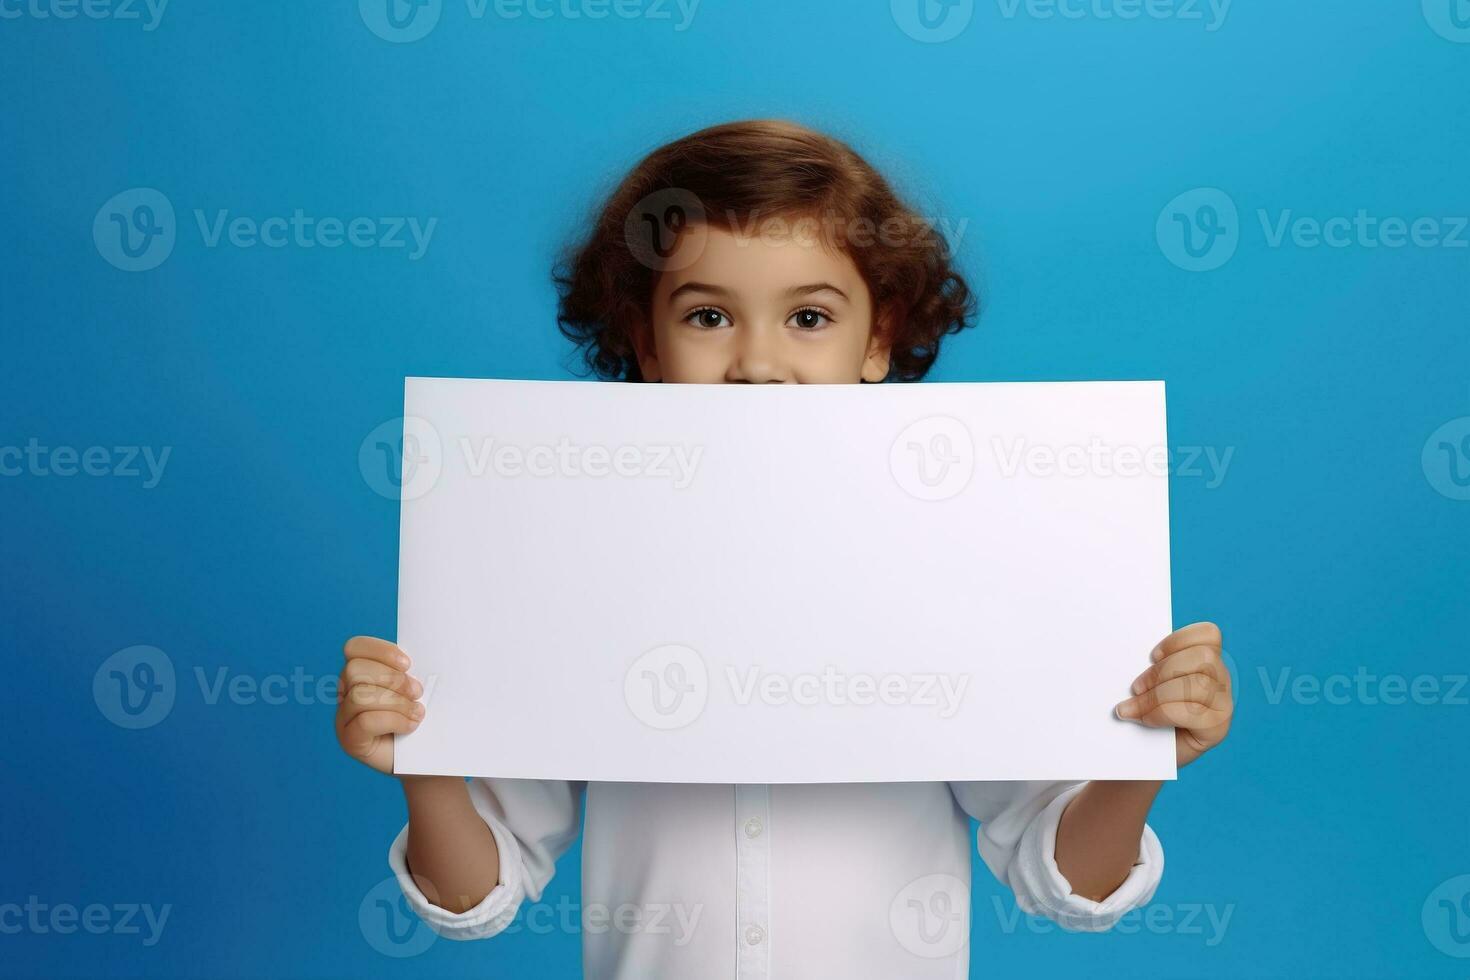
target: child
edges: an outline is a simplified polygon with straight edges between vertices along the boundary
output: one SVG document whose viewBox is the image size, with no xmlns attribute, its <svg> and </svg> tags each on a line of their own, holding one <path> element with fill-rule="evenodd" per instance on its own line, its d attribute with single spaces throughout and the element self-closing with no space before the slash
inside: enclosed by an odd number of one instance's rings
<svg viewBox="0 0 1470 980">
<path fill-rule="evenodd" d="M 437 932 L 456 939 L 488 938 L 509 925 L 524 900 L 537 901 L 579 828 L 583 798 L 583 970 L 592 977 L 878 978 L 966 976 L 968 960 L 968 816 L 979 820 L 978 853 L 1027 913 L 1045 915 L 1075 929 L 1103 930 L 1151 898 L 1163 870 L 1162 847 L 1145 821 L 1159 782 L 929 783 L 754 786 L 596 783 L 406 776 L 409 823 L 392 845 L 389 860 L 411 905 Z M 634 168 L 605 204 L 589 237 L 558 271 L 561 326 L 601 378 L 670 383 L 846 383 L 920 380 L 935 361 L 942 337 L 970 325 L 974 303 L 944 240 L 899 201 L 882 177 L 846 145 L 794 124 L 762 121 L 715 126 L 659 149 Z M 1224 739 L 1234 710 L 1217 627 L 1201 622 L 1164 637 L 1116 714 L 1149 726 L 1176 726 L 1177 764 L 1184 766 Z M 357 637 L 347 642 L 337 733 L 346 753 L 385 773 L 392 773 L 393 734 L 413 731 L 425 713 L 407 655 L 385 640 Z"/>
</svg>

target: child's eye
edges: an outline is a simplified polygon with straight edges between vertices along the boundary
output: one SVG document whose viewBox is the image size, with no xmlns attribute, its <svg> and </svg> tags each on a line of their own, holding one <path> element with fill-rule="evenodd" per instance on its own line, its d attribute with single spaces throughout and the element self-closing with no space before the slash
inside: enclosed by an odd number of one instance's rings
<svg viewBox="0 0 1470 980">
<path fill-rule="evenodd" d="M 724 313 L 714 308 L 699 308 L 686 315 L 684 321 L 702 329 L 715 329 L 728 324 L 728 319 Z"/>
<path fill-rule="evenodd" d="M 799 330 L 810 331 L 821 329 L 832 322 L 831 317 L 825 311 L 815 308 L 804 308 L 794 312 L 788 322 Z"/>
</svg>

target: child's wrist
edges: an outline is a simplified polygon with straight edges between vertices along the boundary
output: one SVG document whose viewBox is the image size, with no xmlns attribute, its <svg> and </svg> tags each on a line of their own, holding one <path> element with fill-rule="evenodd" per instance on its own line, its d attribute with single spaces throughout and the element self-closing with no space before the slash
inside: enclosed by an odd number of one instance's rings
<svg viewBox="0 0 1470 980">
<path fill-rule="evenodd" d="M 441 805 L 446 802 L 455 803 L 468 802 L 468 785 L 462 777 L 454 776 L 410 775 L 402 775 L 398 777 L 402 785 L 410 810 L 426 806 Z"/>
</svg>

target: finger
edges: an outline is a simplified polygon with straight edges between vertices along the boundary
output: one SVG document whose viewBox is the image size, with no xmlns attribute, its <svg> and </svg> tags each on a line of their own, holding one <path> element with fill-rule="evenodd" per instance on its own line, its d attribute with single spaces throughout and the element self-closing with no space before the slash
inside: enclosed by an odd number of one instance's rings
<svg viewBox="0 0 1470 980">
<path fill-rule="evenodd" d="M 364 636 L 355 636 L 348 640 L 344 646 L 344 654 L 347 659 L 364 659 L 374 661 L 401 671 L 407 670 L 411 663 L 406 654 L 395 645 L 379 638 Z"/>
<path fill-rule="evenodd" d="M 378 737 L 390 734 L 406 734 L 412 732 L 419 723 L 397 712 L 384 710 L 364 711 L 343 728 L 342 745 L 356 754 L 367 751 Z"/>
<path fill-rule="evenodd" d="M 360 714 L 381 710 L 397 712 L 414 721 L 421 721 L 426 712 L 421 703 L 404 698 L 395 692 L 369 685 L 358 685 L 345 693 L 337 711 L 336 723 L 340 729 L 346 727 Z"/>
<path fill-rule="evenodd" d="M 417 679 L 401 671 L 387 667 L 375 661 L 359 658 L 348 661 L 342 673 L 342 687 L 347 690 L 358 684 L 366 683 L 391 689 L 412 699 L 420 698 L 424 691 L 423 686 Z"/>
<path fill-rule="evenodd" d="M 425 713 L 424 705 L 389 689 L 367 684 L 353 686 L 348 693 L 348 701 L 366 710 L 381 709 L 397 711 L 412 719 L 421 719 Z"/>
<path fill-rule="evenodd" d="M 1131 685 L 1131 692 L 1136 695 L 1165 681 L 1193 673 L 1202 673 L 1212 677 L 1224 686 L 1229 687 L 1229 674 L 1218 649 L 1207 646 L 1194 646 L 1167 656 L 1142 672 Z"/>
<path fill-rule="evenodd" d="M 1218 681 L 1208 675 L 1192 673 L 1168 680 L 1133 697 L 1120 702 L 1116 707 L 1117 714 L 1123 718 L 1140 718 L 1165 703 L 1193 704 L 1195 715 L 1205 709 L 1217 707 L 1217 698 L 1223 691 Z"/>
<path fill-rule="evenodd" d="M 1193 702 L 1166 702 L 1134 720 L 1147 727 L 1170 727 L 1191 732 L 1205 732 L 1215 730 L 1229 720 L 1229 709 L 1207 709 Z"/>
<path fill-rule="evenodd" d="M 1192 646 L 1201 645 L 1213 646 L 1220 649 L 1223 645 L 1223 639 L 1219 626 L 1210 622 L 1200 622 L 1181 628 L 1168 635 L 1151 651 L 1150 659 L 1154 661 Z"/>
</svg>

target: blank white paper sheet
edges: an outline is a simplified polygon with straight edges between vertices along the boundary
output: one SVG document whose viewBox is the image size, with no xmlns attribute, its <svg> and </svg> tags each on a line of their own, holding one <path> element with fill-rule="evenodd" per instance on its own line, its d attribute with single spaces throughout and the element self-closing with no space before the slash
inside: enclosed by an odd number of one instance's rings
<svg viewBox="0 0 1470 980">
<path fill-rule="evenodd" d="M 1111 712 L 1171 627 L 1165 402 L 1163 382 L 805 385 L 680 385 L 408 378 L 403 445 L 398 640 L 427 689 L 425 722 L 396 743 L 396 772 L 569 780 L 747 783 L 1175 778 L 1174 732 L 1120 721 Z"/>
</svg>

